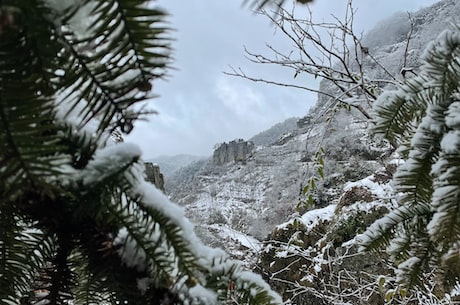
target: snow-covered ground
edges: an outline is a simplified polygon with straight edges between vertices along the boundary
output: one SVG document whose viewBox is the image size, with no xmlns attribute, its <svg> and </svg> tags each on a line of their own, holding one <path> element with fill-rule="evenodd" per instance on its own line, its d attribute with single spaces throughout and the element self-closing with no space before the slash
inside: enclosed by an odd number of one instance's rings
<svg viewBox="0 0 460 305">
<path fill-rule="evenodd" d="M 401 160 L 392 161 L 388 159 L 387 151 L 372 138 L 368 129 L 372 124 L 364 120 L 362 115 L 356 111 L 340 111 L 331 122 L 317 117 L 304 127 L 292 130 L 280 137 L 276 145 L 265 144 L 256 147 L 252 155 L 245 162 L 229 163 L 221 166 L 205 165 L 196 169 L 192 177 L 175 189 L 172 195 L 173 200 L 183 204 L 187 214 L 196 225 L 199 235 L 212 244 L 218 244 L 240 258 L 252 258 L 261 249 L 267 250 L 264 241 L 272 231 L 292 227 L 295 221 L 300 221 L 307 231 L 325 223 L 346 224 L 350 215 L 375 212 L 381 208 L 391 209 L 395 203 L 391 185 L 388 181 L 381 182 L 373 172 L 385 164 L 393 165 Z M 395 78 L 381 86 L 380 90 L 402 80 L 401 69 L 406 56 L 406 66 L 417 70 L 421 53 L 425 45 L 430 41 L 460 13 L 460 2 L 453 0 L 445 0 L 434 6 L 412 14 L 414 26 L 409 45 L 407 45 L 407 34 L 410 28 L 410 21 L 398 14 L 381 24 L 364 36 L 363 43 L 368 46 L 372 57 L 364 60 L 366 77 L 373 79 L 388 79 L 388 72 Z M 295 208 L 302 198 L 301 191 L 308 177 L 315 173 L 314 153 L 321 144 L 326 147 L 326 161 L 325 178 L 319 181 L 315 199 L 315 209 L 298 214 Z M 309 252 L 318 263 L 312 270 L 321 271 L 320 267 L 326 260 L 327 247 L 320 242 L 316 247 L 300 249 Z M 338 207 L 342 195 L 354 189 L 359 189 L 369 193 L 369 198 Z M 308 116 L 314 118 L 328 106 L 319 102 Z M 334 95 L 335 90 L 329 82 L 322 82 L 321 89 Z M 280 247 L 276 253 L 278 258 L 292 254 L 289 249 Z M 338 244 L 347 249 L 356 243 L 355 237 Z M 376 67 L 374 60 L 378 60 L 385 70 Z M 310 273 L 305 273 L 305 280 L 313 280 Z M 391 31 L 387 30 L 387 24 L 391 24 Z M 295 249 L 296 244 L 290 244 L 291 249 Z M 364 107 L 370 112 L 370 104 Z M 270 138 L 264 133 L 264 138 Z"/>
</svg>

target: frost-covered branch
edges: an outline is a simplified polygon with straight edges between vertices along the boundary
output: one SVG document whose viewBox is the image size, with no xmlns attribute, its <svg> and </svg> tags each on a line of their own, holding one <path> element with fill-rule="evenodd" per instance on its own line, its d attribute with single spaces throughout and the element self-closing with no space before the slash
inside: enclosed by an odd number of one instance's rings
<svg viewBox="0 0 460 305">
<path fill-rule="evenodd" d="M 293 49 L 288 51 L 282 51 L 268 44 L 266 46 L 271 55 L 253 52 L 245 48 L 245 55 L 249 61 L 256 64 L 275 65 L 293 71 L 293 82 L 283 82 L 273 79 L 248 75 L 243 69 L 231 67 L 227 75 L 239 77 L 255 82 L 260 82 L 268 84 L 310 91 L 326 98 L 330 101 L 330 109 L 336 106 L 337 102 L 341 103 L 344 98 L 358 98 L 370 104 L 375 100 L 379 92 L 380 80 L 374 80 L 367 75 L 364 65 L 365 59 L 375 63 L 389 75 L 391 82 L 399 83 L 396 78 L 380 63 L 373 57 L 369 48 L 363 45 L 361 37 L 355 34 L 353 26 L 355 12 L 351 0 L 347 4 L 345 18 L 342 20 L 334 16 L 334 22 L 317 22 L 313 20 L 312 13 L 308 7 L 294 8 L 290 11 L 281 7 L 275 14 L 262 10 L 261 14 L 267 17 L 275 26 L 277 30 L 293 44 Z M 297 81 L 302 76 L 318 78 L 331 84 L 330 88 L 317 87 L 317 83 L 313 82 Z M 365 107 L 357 105 L 350 105 L 361 113 L 370 122 L 371 117 Z"/>
</svg>

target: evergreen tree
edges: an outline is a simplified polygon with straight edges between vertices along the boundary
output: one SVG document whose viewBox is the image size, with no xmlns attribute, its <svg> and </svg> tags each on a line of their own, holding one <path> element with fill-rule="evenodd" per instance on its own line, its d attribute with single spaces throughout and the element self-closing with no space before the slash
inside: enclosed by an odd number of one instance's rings
<svg viewBox="0 0 460 305">
<path fill-rule="evenodd" d="M 181 208 L 172 203 L 152 185 L 144 181 L 141 153 L 135 145 L 127 143 L 114 143 L 109 137 L 117 130 L 127 134 L 132 130 L 134 121 L 149 113 L 139 104 L 151 97 L 152 81 L 163 76 L 170 63 L 170 45 L 164 12 L 147 1 L 137 0 L 4 0 L 0 2 L 0 304 L 7 304 L 182 304 L 214 304 L 228 302 L 229 298 L 248 304 L 278 304 L 282 301 L 259 277 L 242 269 L 238 262 L 229 260 L 222 251 L 205 247 L 196 237 Z"/>
<path fill-rule="evenodd" d="M 439 290 L 448 292 L 459 282 L 460 270 L 460 26 L 456 25 L 442 32 L 436 40 L 430 43 L 423 55 L 423 64 L 418 76 L 408 80 L 399 89 L 383 94 L 378 100 L 375 107 L 376 123 L 375 131 L 384 136 L 393 146 L 398 147 L 405 162 L 398 169 L 394 178 L 395 191 L 398 196 L 399 207 L 392 211 L 388 215 L 374 223 L 362 236 L 363 248 L 369 250 L 376 250 L 386 245 L 393 260 L 397 265 L 397 279 L 402 288 L 423 288 L 428 283 L 435 283 Z"/>
</svg>

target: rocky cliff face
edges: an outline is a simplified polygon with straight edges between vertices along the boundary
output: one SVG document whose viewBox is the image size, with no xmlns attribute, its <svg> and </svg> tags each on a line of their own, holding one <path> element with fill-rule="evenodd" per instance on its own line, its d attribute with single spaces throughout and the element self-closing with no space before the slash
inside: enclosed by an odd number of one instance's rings
<svg viewBox="0 0 460 305">
<path fill-rule="evenodd" d="M 245 141 L 242 138 L 237 140 L 231 141 L 228 143 L 222 143 L 218 145 L 214 151 L 213 156 L 213 164 L 219 166 L 231 162 L 245 162 L 252 153 L 254 146 L 253 142 Z"/>
<path fill-rule="evenodd" d="M 164 179 L 163 175 L 160 171 L 160 169 L 159 165 L 151 163 L 152 162 L 145 162 L 145 167 L 146 181 L 150 182 L 155 185 L 156 185 L 156 187 L 164 192 L 165 191 L 164 184 Z"/>
</svg>

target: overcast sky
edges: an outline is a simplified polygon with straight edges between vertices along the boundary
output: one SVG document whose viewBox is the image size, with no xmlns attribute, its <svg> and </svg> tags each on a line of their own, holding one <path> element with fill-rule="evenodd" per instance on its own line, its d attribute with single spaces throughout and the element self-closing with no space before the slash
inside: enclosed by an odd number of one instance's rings
<svg viewBox="0 0 460 305">
<path fill-rule="evenodd" d="M 222 74 L 231 70 L 228 66 L 241 67 L 250 75 L 292 80 L 293 75 L 278 67 L 264 67 L 252 64 L 244 57 L 244 46 L 255 52 L 266 52 L 265 43 L 281 48 L 289 48 L 290 44 L 281 33 L 276 33 L 266 17 L 252 13 L 247 7 L 242 7 L 243 0 L 157 0 L 158 5 L 167 10 L 171 15 L 169 19 L 172 27 L 177 30 L 171 34 L 174 38 L 174 70 L 170 71 L 167 81 L 158 81 L 154 83 L 154 90 L 160 96 L 148 104 L 160 114 L 150 117 L 148 122 L 137 123 L 136 127 L 127 140 L 141 146 L 145 159 L 163 155 L 189 154 L 206 156 L 211 155 L 215 144 L 239 138 L 247 139 L 277 123 L 293 116 L 302 117 L 315 102 L 316 95 L 302 91 L 253 83 L 249 81 Z M 370 28 L 379 21 L 398 11 L 414 11 L 438 1 L 435 0 L 354 0 L 353 5 L 357 12 L 355 18 L 355 28 L 360 32 Z M 345 11 L 347 0 L 315 0 L 314 4 L 310 6 L 315 20 L 329 20 L 331 14 L 339 16 Z"/>
</svg>

